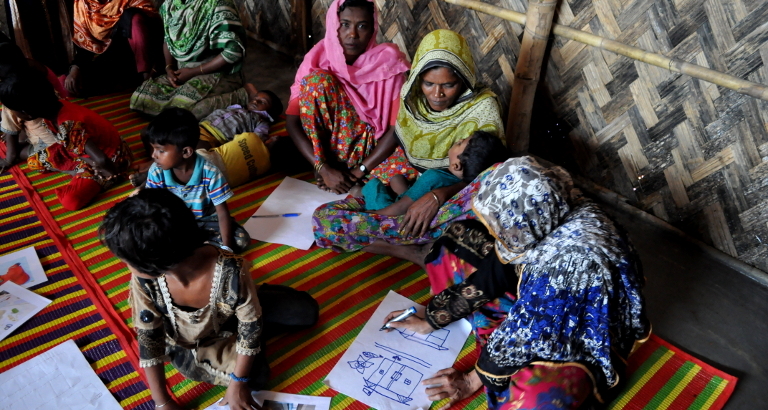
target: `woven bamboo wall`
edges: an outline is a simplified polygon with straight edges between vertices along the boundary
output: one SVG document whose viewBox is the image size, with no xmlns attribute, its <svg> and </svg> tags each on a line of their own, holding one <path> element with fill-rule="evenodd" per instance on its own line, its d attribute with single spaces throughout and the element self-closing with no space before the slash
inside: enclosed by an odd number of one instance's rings
<svg viewBox="0 0 768 410">
<path fill-rule="evenodd" d="M 768 266 L 768 228 L 768 104 L 713 85 L 573 42 L 556 39 L 550 52 L 544 80 L 554 102 L 556 114 L 571 125 L 570 140 L 580 171 L 595 182 L 629 198 L 633 203 L 727 253 L 766 271 Z M 561 0 L 557 19 L 559 23 L 768 85 L 768 71 L 762 62 L 768 61 L 768 2 L 758 0 Z M 450 28 L 463 34 L 470 43 L 483 81 L 495 89 L 506 111 L 519 44 L 521 26 L 434 0 L 376 0 L 380 11 L 381 40 L 391 40 L 412 56 L 422 36 L 435 28 Z M 312 11 L 313 31 L 317 39 L 324 35 L 324 15 L 331 0 L 314 0 Z M 525 13 L 526 1 L 520 0 L 487 0 L 492 4 Z"/>
<path fill-rule="evenodd" d="M 263 42 L 267 43 L 274 48 L 292 55 L 297 49 L 297 31 L 294 26 L 293 5 L 295 0 L 272 0 L 268 1 L 246 0 L 235 0 L 243 23 L 250 35 Z"/>
</svg>

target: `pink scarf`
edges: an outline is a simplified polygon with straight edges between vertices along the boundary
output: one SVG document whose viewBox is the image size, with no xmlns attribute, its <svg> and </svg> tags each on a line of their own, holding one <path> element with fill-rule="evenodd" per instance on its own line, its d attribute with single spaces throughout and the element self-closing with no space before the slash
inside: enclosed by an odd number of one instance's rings
<svg viewBox="0 0 768 410">
<path fill-rule="evenodd" d="M 388 128 L 393 102 L 398 96 L 405 80 L 404 74 L 410 67 L 405 55 L 392 43 L 377 44 L 376 37 L 378 30 L 378 14 L 374 3 L 374 32 L 365 52 L 359 56 L 353 65 L 347 65 L 337 32 L 340 25 L 337 8 L 346 0 L 334 0 L 326 15 L 326 36 L 308 52 L 297 72 L 294 83 L 291 87 L 291 100 L 299 98 L 300 81 L 306 76 L 317 70 L 328 70 L 340 81 L 361 119 L 374 127 L 376 139 L 380 138 Z"/>
</svg>

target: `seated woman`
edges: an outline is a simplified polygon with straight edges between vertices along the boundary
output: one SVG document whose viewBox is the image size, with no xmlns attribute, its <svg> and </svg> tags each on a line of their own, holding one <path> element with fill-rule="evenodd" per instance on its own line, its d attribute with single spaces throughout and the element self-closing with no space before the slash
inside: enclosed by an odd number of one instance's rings
<svg viewBox="0 0 768 410">
<path fill-rule="evenodd" d="M 287 130 L 296 147 L 315 168 L 319 188 L 339 193 L 345 193 L 368 173 L 386 182 L 394 175 L 403 174 L 411 179 L 415 171 L 409 166 L 401 149 L 396 149 L 392 120 L 398 105 L 398 93 L 405 79 L 404 73 L 410 68 L 405 56 L 393 43 L 377 44 L 378 21 L 374 3 L 370 0 L 334 0 L 326 14 L 326 33 L 324 38 L 307 53 L 296 75 L 287 111 Z"/>
<path fill-rule="evenodd" d="M 130 295 L 133 323 L 137 333 L 140 366 L 144 369 L 155 407 L 170 410 L 181 409 L 165 387 L 164 363 L 169 360 L 185 378 L 228 387 L 220 405 L 228 404 L 233 410 L 258 408 L 251 395 L 251 390 L 264 389 L 269 377 L 269 367 L 264 350 L 265 340 L 281 332 L 301 329 L 315 325 L 319 314 L 318 303 L 308 294 L 285 286 L 264 284 L 255 288 L 250 271 L 250 262 L 205 242 L 207 234 L 199 228 L 192 213 L 180 198 L 169 191 L 160 189 L 146 189 L 118 204 L 107 212 L 99 230 L 100 239 L 131 270 Z"/>
<path fill-rule="evenodd" d="M 68 184 L 54 190 L 64 210 L 79 210 L 89 203 L 104 189 L 111 187 L 117 178 L 127 171 L 131 162 L 131 151 L 114 126 L 98 114 L 86 108 L 57 98 L 51 85 L 41 76 L 31 72 L 12 75 L 0 83 L 0 101 L 6 107 L 14 111 L 21 121 L 31 121 L 41 117 L 43 129 L 38 130 L 39 138 L 34 138 L 28 133 L 29 145 L 21 145 L 19 158 L 26 160 L 30 169 L 43 172 L 54 171 L 70 174 L 72 178 Z"/>
<path fill-rule="evenodd" d="M 397 119 L 396 134 L 410 162 L 420 171 L 431 169 L 447 169 L 449 165 L 448 152 L 455 142 L 468 138 L 477 130 L 486 131 L 500 138 L 504 133 L 497 102 L 494 94 L 477 81 L 469 45 L 461 35 L 448 30 L 436 30 L 424 37 L 416 53 L 413 68 L 401 92 L 402 101 Z M 317 245 L 341 251 L 361 250 L 411 259 L 411 248 L 403 248 L 398 245 L 425 244 L 438 238 L 449 221 L 471 217 L 470 199 L 477 189 L 477 184 L 459 183 L 435 189 L 413 202 L 404 216 L 389 216 L 364 212 L 365 204 L 363 198 L 352 198 L 324 205 L 315 211 L 313 225 Z"/>
<path fill-rule="evenodd" d="M 110 93 L 132 87 L 149 78 L 160 61 L 160 21 L 157 17 L 157 11 L 150 0 L 74 0 L 73 30 L 74 58 L 67 74 L 60 77 L 61 82 L 71 96 L 87 96 Z"/>
<path fill-rule="evenodd" d="M 163 21 L 164 39 L 165 74 L 142 83 L 131 97 L 130 108 L 151 115 L 157 115 L 167 107 L 177 107 L 190 110 L 200 120 L 215 110 L 238 104 L 244 106 L 249 102 L 241 70 L 245 49 L 245 35 L 236 6 L 232 0 L 166 0 L 159 9 Z"/>
<path fill-rule="evenodd" d="M 593 397 L 599 402 L 608 403 L 617 392 L 628 354 L 651 333 L 641 292 L 644 281 L 637 256 L 628 240 L 601 209 L 574 189 L 569 175 L 560 168 L 545 169 L 530 157 L 509 159 L 485 178 L 472 203 L 479 219 L 453 223 L 432 247 L 424 263 L 435 297 L 428 303 L 425 318 L 415 317 L 389 325 L 425 334 L 466 317 L 473 326 L 481 353 L 475 369 L 465 375 L 451 368 L 438 371 L 436 377 L 424 381 L 430 400 L 450 399 L 447 408 L 485 386 L 489 409 L 577 409 Z M 402 311 L 387 315 L 388 320 Z"/>
</svg>

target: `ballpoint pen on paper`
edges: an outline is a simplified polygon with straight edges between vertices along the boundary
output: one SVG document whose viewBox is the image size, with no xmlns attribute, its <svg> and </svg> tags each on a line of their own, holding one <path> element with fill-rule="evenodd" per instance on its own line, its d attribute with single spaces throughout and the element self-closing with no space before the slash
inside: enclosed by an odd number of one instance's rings
<svg viewBox="0 0 768 410">
<path fill-rule="evenodd" d="M 415 307 L 411 307 L 407 309 L 404 312 L 387 322 L 380 330 L 381 331 L 388 329 L 390 329 L 389 325 L 393 322 L 397 322 L 402 321 L 406 319 L 411 316 L 416 314 L 416 309 Z"/>
<path fill-rule="evenodd" d="M 267 218 L 286 217 L 297 217 L 302 214 L 298 213 L 287 213 L 285 214 L 265 215 L 254 215 L 250 218 Z"/>
</svg>

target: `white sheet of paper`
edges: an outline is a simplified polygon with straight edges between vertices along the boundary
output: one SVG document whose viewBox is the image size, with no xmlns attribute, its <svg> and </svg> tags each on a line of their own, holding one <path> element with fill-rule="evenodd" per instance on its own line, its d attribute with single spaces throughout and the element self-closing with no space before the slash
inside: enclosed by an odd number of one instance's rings
<svg viewBox="0 0 768 410">
<path fill-rule="evenodd" d="M 0 397 L 3 397 L 1 409 L 8 410 L 50 409 L 65 410 L 121 410 L 121 406 L 111 394 L 93 370 L 74 342 L 69 340 L 15 367 L 0 374 Z"/>
<path fill-rule="evenodd" d="M 312 230 L 312 214 L 320 205 L 345 198 L 348 194 L 334 194 L 320 190 L 316 185 L 287 176 L 253 215 L 276 215 L 290 213 L 300 213 L 299 217 L 255 218 L 250 218 L 243 226 L 253 239 L 273 243 L 288 245 L 299 249 L 308 250 L 314 241 L 314 236 Z"/>
<path fill-rule="evenodd" d="M 0 284 L 5 282 L 3 276 L 6 275 L 11 267 L 16 264 L 30 277 L 25 283 L 19 284 L 25 288 L 29 288 L 35 285 L 46 282 L 48 279 L 33 246 L 31 246 L 21 250 L 0 256 Z"/>
<path fill-rule="evenodd" d="M 8 336 L 24 323 L 52 302 L 51 301 L 12 282 L 5 282 L 0 287 L 0 341 Z"/>
<path fill-rule="evenodd" d="M 452 366 L 459 354 L 471 330 L 470 323 L 463 319 L 428 335 L 422 335 L 394 330 L 389 332 L 379 331 L 383 324 L 384 318 L 392 311 L 405 309 L 412 306 L 417 307 L 417 315 L 423 316 L 425 308 L 394 292 L 390 291 L 356 338 L 323 382 L 331 388 L 379 410 L 405 410 L 421 408 L 428 409 L 432 402 L 427 397 L 422 381 L 431 377 L 438 371 Z"/>
<path fill-rule="evenodd" d="M 262 406 L 262 410 L 330 410 L 331 397 L 314 396 L 300 395 L 268 391 L 260 391 L 251 393 L 257 403 Z M 230 405 L 219 406 L 217 402 L 206 408 L 205 410 L 230 410 Z"/>
</svg>

